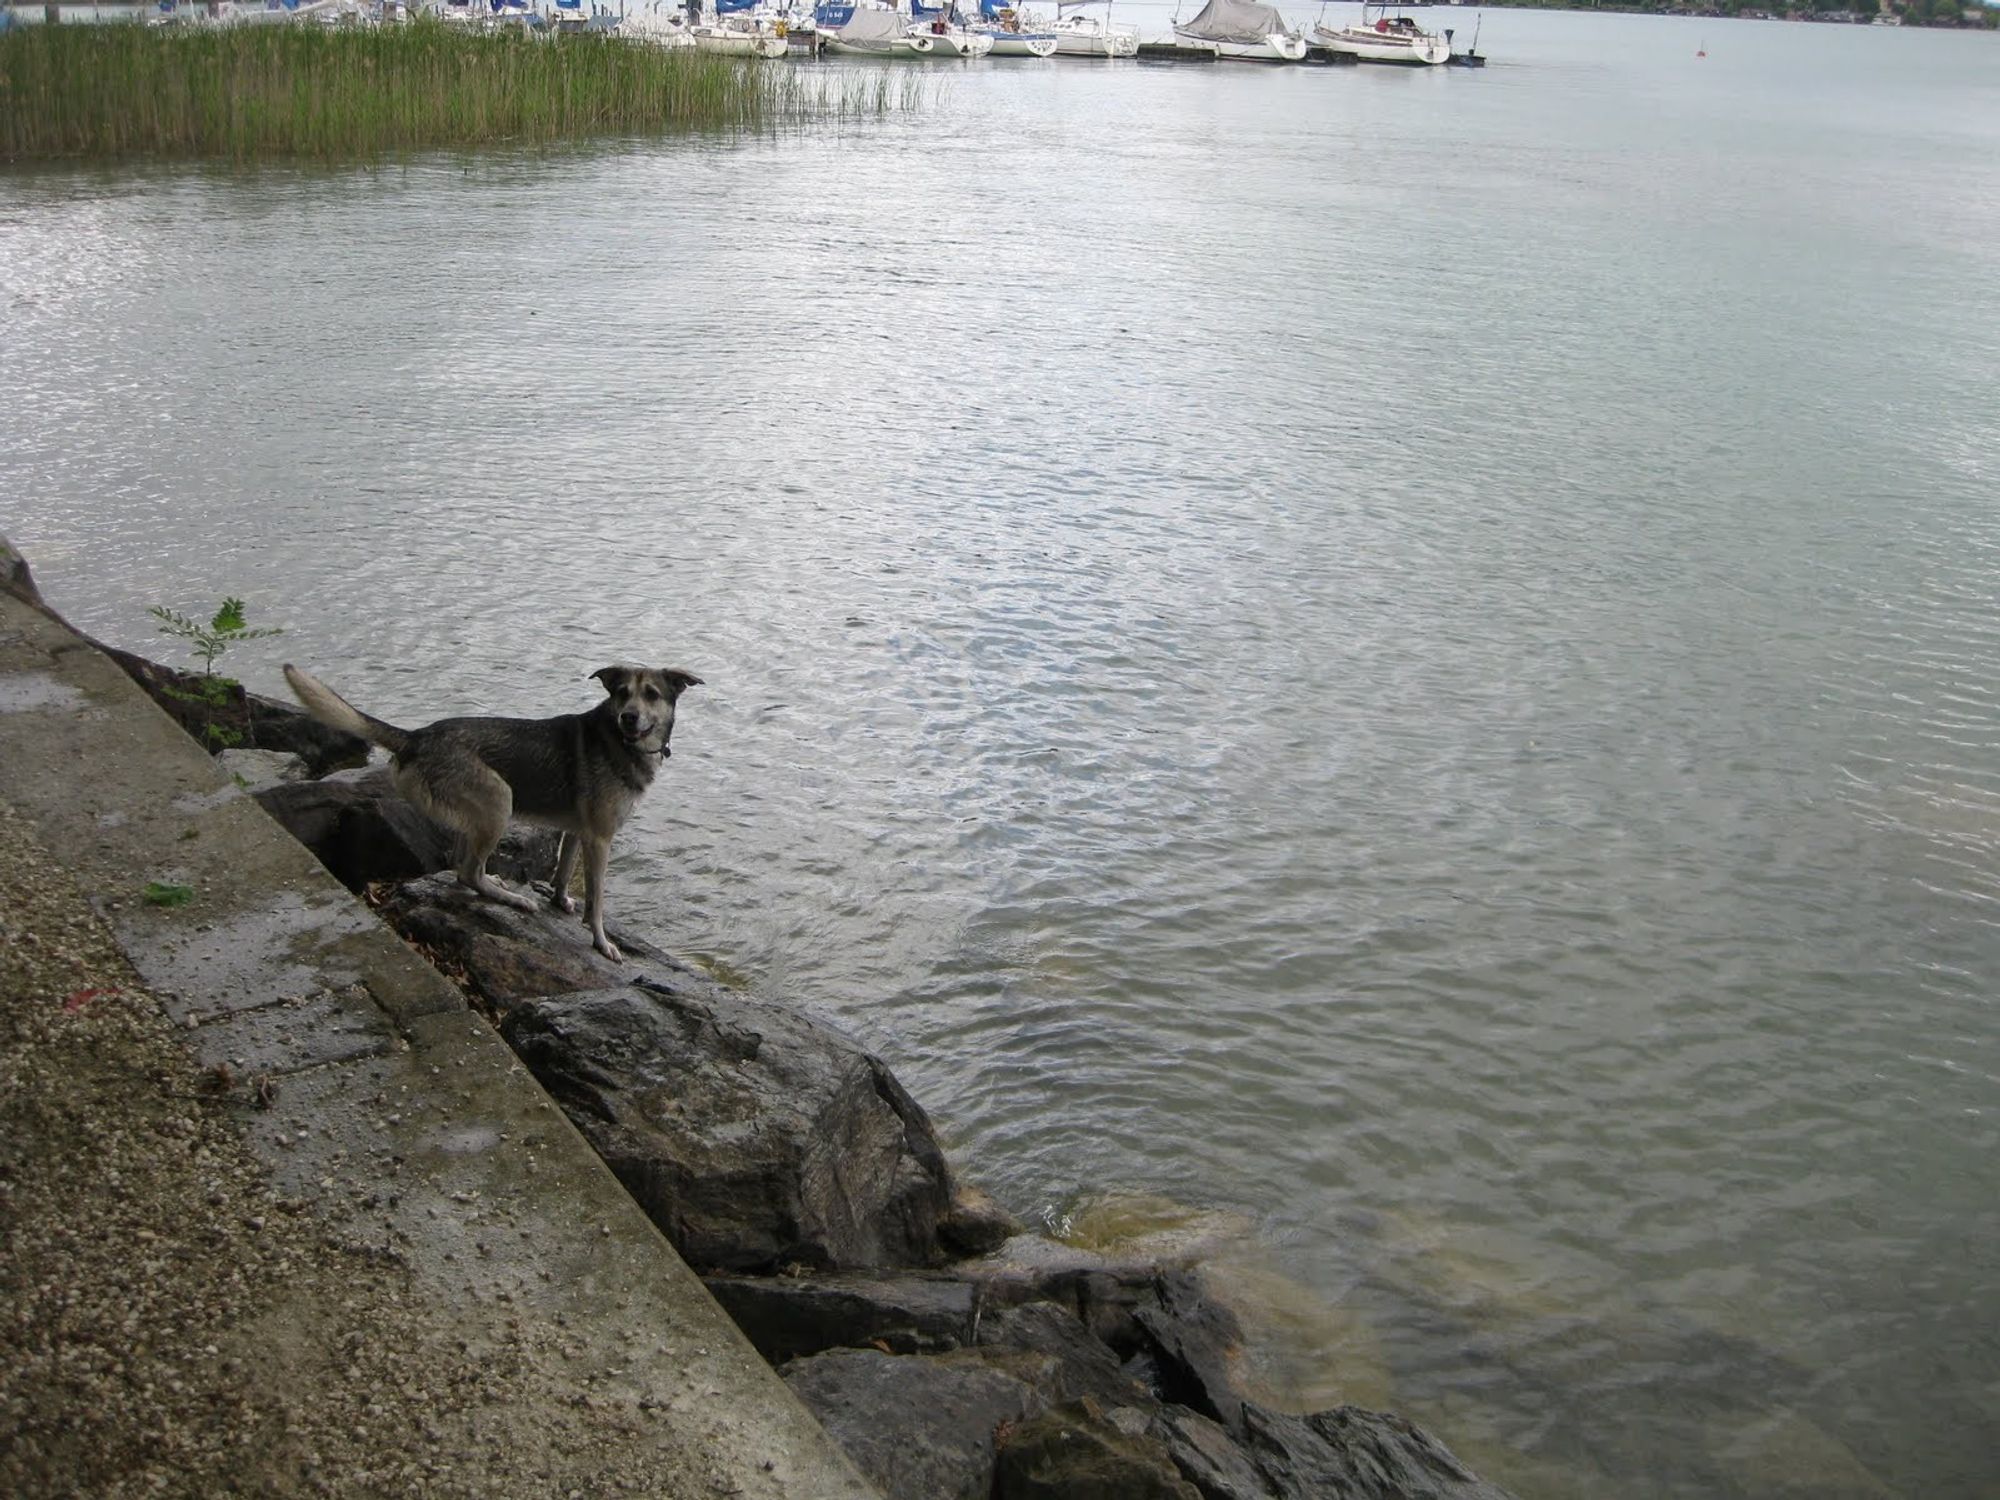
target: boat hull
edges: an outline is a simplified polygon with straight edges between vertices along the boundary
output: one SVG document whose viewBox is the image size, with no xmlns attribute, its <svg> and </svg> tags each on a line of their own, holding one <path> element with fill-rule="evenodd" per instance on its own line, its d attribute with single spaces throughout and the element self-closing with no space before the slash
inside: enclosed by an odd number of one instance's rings
<svg viewBox="0 0 2000 1500">
<path fill-rule="evenodd" d="M 895 60 L 959 60 L 985 56 L 992 48 L 991 38 L 980 34 L 946 33 L 914 33 L 889 39 L 872 39 L 862 42 L 843 41 L 837 32 L 827 32 L 825 36 L 825 50 L 830 53 Z"/>
<path fill-rule="evenodd" d="M 788 40 L 775 34 L 714 31 L 697 28 L 692 37 L 696 50 L 720 55 L 763 58 L 779 58 L 789 55 Z"/>
<path fill-rule="evenodd" d="M 1008 57 L 1048 58 L 1057 52 L 1057 37 L 1048 33 L 1025 33 L 993 32 L 988 34 L 992 37 L 991 57 Z"/>
<path fill-rule="evenodd" d="M 1128 58 L 1138 55 L 1139 36 L 1136 29 L 1110 27 L 1093 17 L 1083 18 L 1069 18 L 1058 21 L 1052 29 L 1056 42 L 1055 55 L 1062 57 L 1112 58 Z"/>
<path fill-rule="evenodd" d="M 696 45 L 693 35 L 679 22 L 670 23 L 653 12 L 631 15 L 619 24 L 619 34 L 655 46 L 671 50 L 693 49 Z"/>
<path fill-rule="evenodd" d="M 1308 41 L 1301 35 L 1275 34 L 1250 42 L 1226 41 L 1192 35 L 1177 30 L 1176 34 L 1182 43 L 1198 48 L 1212 50 L 1219 59 L 1271 63 L 1295 63 L 1303 60 L 1308 49 Z"/>
<path fill-rule="evenodd" d="M 957 30 L 938 31 L 914 30 L 901 39 L 902 45 L 912 54 L 923 57 L 949 60 L 978 58 L 988 55 L 993 50 L 994 40 L 989 34 Z"/>
<path fill-rule="evenodd" d="M 1329 51 L 1356 57 L 1359 61 L 1416 66 L 1432 66 L 1444 64 L 1449 58 L 1449 44 L 1442 36 L 1426 33 L 1402 35 L 1352 28 L 1334 29 L 1322 26 L 1315 29 L 1313 42 Z"/>
</svg>

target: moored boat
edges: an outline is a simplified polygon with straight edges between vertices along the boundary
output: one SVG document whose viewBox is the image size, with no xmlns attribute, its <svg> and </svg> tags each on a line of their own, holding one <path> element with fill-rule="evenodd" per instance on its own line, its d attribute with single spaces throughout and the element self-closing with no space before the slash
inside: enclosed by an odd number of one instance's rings
<svg viewBox="0 0 2000 1500">
<path fill-rule="evenodd" d="M 994 46 L 993 38 L 988 34 L 957 27 L 933 25 L 928 29 L 919 28 L 911 31 L 906 38 L 910 50 L 917 54 L 946 58 L 974 59 L 990 55 Z"/>
<path fill-rule="evenodd" d="M 693 35 L 682 14 L 678 9 L 666 11 L 657 4 L 647 10 L 629 12 L 620 22 L 618 34 L 668 49 L 692 49 L 695 45 Z"/>
<path fill-rule="evenodd" d="M 1057 19 L 1050 28 L 1057 40 L 1056 55 L 1066 57 L 1124 58 L 1138 55 L 1139 33 L 1136 26 L 1113 24 L 1109 17 L 1110 0 L 1059 0 Z M 1086 14 L 1086 7 L 1105 5 L 1105 15 Z"/>
<path fill-rule="evenodd" d="M 974 29 L 992 37 L 991 56 L 1046 58 L 1057 52 L 1057 39 L 1053 32 L 1043 29 L 1031 18 L 1025 17 L 1018 8 L 1001 0 L 980 0 L 981 22 Z"/>
<path fill-rule="evenodd" d="M 1321 23 L 1315 26 L 1311 41 L 1331 52 L 1352 56 L 1361 61 L 1421 66 L 1442 65 L 1450 58 L 1449 37 L 1423 29 L 1405 12 L 1412 4 L 1367 2 L 1363 4 L 1361 20 L 1356 25 L 1334 28 Z"/>
<path fill-rule="evenodd" d="M 844 21 L 829 27 L 840 7 L 820 6 L 817 21 L 828 52 L 891 59 L 944 59 L 984 57 L 993 46 L 990 36 L 951 26 L 941 14 L 928 23 L 913 23 L 912 17 L 887 8 L 855 7 Z"/>
<path fill-rule="evenodd" d="M 1190 22 L 1174 24 L 1175 35 L 1189 45 L 1213 49 L 1219 59 L 1267 62 L 1297 62 L 1303 59 L 1309 46 L 1304 36 L 1287 24 L 1275 8 L 1258 0 L 1210 0 Z"/>
<path fill-rule="evenodd" d="M 907 36 L 912 50 L 920 55 L 943 57 L 974 58 L 988 55 L 995 49 L 995 41 L 990 31 L 968 27 L 960 18 L 955 0 L 941 0 L 935 5 L 925 5 L 922 0 L 909 0 L 910 14 Z"/>
<path fill-rule="evenodd" d="M 689 28 L 695 49 L 723 55 L 762 58 L 786 57 L 790 51 L 784 23 L 751 13 L 756 0 L 717 0 L 717 16 L 713 22 L 698 22 Z"/>
</svg>

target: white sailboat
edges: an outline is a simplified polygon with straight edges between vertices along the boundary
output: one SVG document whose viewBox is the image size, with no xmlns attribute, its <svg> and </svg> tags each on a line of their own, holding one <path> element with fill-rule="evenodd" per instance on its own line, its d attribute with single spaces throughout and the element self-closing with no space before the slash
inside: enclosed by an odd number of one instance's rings
<svg viewBox="0 0 2000 1500">
<path fill-rule="evenodd" d="M 1345 27 L 1330 27 L 1321 22 L 1315 28 L 1311 40 L 1329 51 L 1353 56 L 1362 61 L 1422 66 L 1444 64 L 1450 57 L 1449 37 L 1423 29 L 1404 12 L 1409 4 L 1364 2 L 1360 23 Z"/>
<path fill-rule="evenodd" d="M 755 0 L 716 0 L 716 16 L 712 21 L 700 19 L 699 7 L 691 7 L 692 22 L 689 29 L 696 50 L 722 55 L 773 59 L 788 56 L 789 46 L 785 30 L 775 19 L 754 12 Z"/>
<path fill-rule="evenodd" d="M 1037 18 L 1027 15 L 1006 0 L 979 0 L 980 22 L 973 29 L 986 33 L 994 39 L 990 55 L 997 57 L 1048 58 L 1057 51 L 1057 37 L 1040 24 Z"/>
<path fill-rule="evenodd" d="M 1113 24 L 1109 18 L 1110 0 L 1059 0 L 1057 19 L 1050 28 L 1057 39 L 1056 55 L 1070 57 L 1123 58 L 1136 56 L 1140 34 L 1136 26 Z M 1100 4 L 1106 9 L 1103 16 L 1087 13 L 1088 9 Z"/>
</svg>

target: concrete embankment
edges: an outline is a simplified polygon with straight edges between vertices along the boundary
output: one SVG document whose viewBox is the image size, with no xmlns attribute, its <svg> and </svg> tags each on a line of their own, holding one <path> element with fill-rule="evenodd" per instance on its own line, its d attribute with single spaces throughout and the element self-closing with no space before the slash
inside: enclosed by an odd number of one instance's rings
<svg viewBox="0 0 2000 1500">
<path fill-rule="evenodd" d="M 19 1494 L 290 1494 L 876 1496 L 479 1015 L 259 809 L 117 666 L 51 616 L 3 592 L 0 597 L 0 1217 L 8 1243 L 0 1293 L 0 1491 Z"/>
</svg>

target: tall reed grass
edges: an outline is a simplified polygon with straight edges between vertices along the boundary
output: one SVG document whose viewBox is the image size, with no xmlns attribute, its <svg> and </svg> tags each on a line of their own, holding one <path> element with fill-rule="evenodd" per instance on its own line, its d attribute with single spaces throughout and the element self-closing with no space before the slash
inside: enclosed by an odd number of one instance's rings
<svg viewBox="0 0 2000 1500">
<path fill-rule="evenodd" d="M 917 97 L 868 74 L 799 73 L 786 64 L 749 61 L 607 37 L 545 38 L 510 31 L 482 33 L 421 20 L 403 26 L 349 29 L 297 25 L 224 28 L 41 24 L 0 33 L 0 160 L 148 156 L 358 158 L 409 149 L 684 131 L 762 132 L 823 119 L 851 119 L 915 106 Z"/>
</svg>

